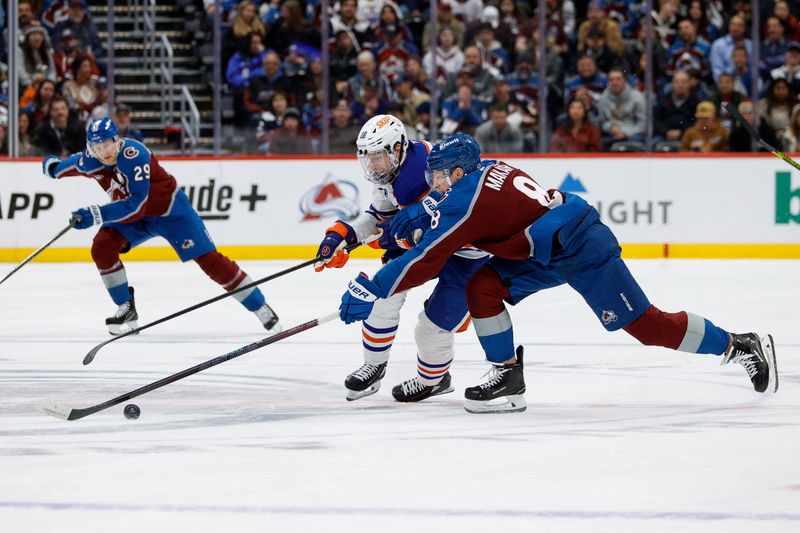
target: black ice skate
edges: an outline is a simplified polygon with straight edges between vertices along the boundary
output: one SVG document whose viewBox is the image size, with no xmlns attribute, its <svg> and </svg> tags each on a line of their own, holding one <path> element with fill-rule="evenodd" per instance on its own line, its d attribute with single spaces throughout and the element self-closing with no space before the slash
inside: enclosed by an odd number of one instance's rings
<svg viewBox="0 0 800 533">
<path fill-rule="evenodd" d="M 283 328 L 279 322 L 279 319 L 277 315 L 266 302 L 261 307 L 254 312 L 261 322 L 263 326 L 268 332 L 273 334 L 281 332 Z"/>
<path fill-rule="evenodd" d="M 349 375 L 345 380 L 345 386 L 347 390 L 347 400 L 352 401 L 374 394 L 379 390 L 381 381 L 385 375 L 386 367 L 386 363 L 382 363 L 378 365 L 373 365 L 365 362 L 361 367 Z"/>
<path fill-rule="evenodd" d="M 130 300 L 120 305 L 119 306 L 114 316 L 107 318 L 105 322 L 111 335 L 119 335 L 137 327 L 138 314 L 135 307 L 134 292 L 134 288 L 129 286 Z"/>
<path fill-rule="evenodd" d="M 756 391 L 761 393 L 768 391 L 773 393 L 777 391 L 779 385 L 774 343 L 771 335 L 760 337 L 754 333 L 734 334 L 732 345 L 728 353 L 724 355 L 721 365 L 738 362 L 745 368 Z"/>
<path fill-rule="evenodd" d="M 527 405 L 523 395 L 526 390 L 523 371 L 523 347 L 519 346 L 516 351 L 517 362 L 509 365 L 499 364 L 494 365 L 485 375 L 487 380 L 479 385 L 465 389 L 465 410 L 471 413 L 487 413 L 520 412 L 526 410 Z"/>
<path fill-rule="evenodd" d="M 425 399 L 429 397 L 453 392 L 453 388 L 451 385 L 451 377 L 448 370 L 443 376 L 441 380 L 438 384 L 431 386 L 424 385 L 417 377 L 403 382 L 392 389 L 392 394 L 395 400 L 399 402 L 417 402 Z"/>
</svg>

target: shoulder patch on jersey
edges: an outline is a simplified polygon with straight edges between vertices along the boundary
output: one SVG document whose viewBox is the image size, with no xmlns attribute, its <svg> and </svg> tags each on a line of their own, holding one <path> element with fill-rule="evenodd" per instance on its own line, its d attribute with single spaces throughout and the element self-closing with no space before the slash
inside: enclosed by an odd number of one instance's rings
<svg viewBox="0 0 800 533">
<path fill-rule="evenodd" d="M 129 158 L 127 159 L 132 159 L 136 158 L 139 154 L 139 151 L 135 148 L 131 146 L 129 146 L 124 149 L 123 153 L 124 157 Z"/>
</svg>

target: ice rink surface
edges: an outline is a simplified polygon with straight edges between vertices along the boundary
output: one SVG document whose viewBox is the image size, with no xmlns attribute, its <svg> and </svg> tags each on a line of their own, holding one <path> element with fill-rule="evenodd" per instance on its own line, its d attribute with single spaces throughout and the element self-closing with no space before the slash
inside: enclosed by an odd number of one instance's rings
<svg viewBox="0 0 800 533">
<path fill-rule="evenodd" d="M 462 410 L 463 388 L 476 384 L 487 369 L 473 330 L 457 336 L 457 357 L 451 370 L 456 391 L 412 406 L 392 401 L 390 386 L 415 375 L 414 323 L 431 285 L 417 289 L 409 296 L 383 388 L 375 395 L 352 403 L 344 400 L 343 378 L 361 364 L 360 328 L 331 322 L 135 399 L 143 411 L 139 420 L 125 420 L 121 405 L 72 423 L 45 416 L 35 406 L 43 398 L 85 408 L 263 337 L 257 319 L 228 299 L 104 348 L 89 367 L 80 365 L 85 352 L 107 337 L 103 319 L 115 310 L 91 264 L 30 264 L 0 287 L 0 532 L 65 532 L 381 531 L 693 532 L 800 531 L 800 325 L 798 321 L 800 263 L 788 261 L 630 261 L 629 265 L 652 301 L 663 310 L 689 309 L 734 332 L 772 332 L 777 349 L 781 388 L 775 396 L 755 394 L 741 365 L 719 366 L 719 359 L 641 346 L 623 332 L 607 334 L 576 293 L 564 287 L 533 296 L 512 310 L 517 342 L 526 345 L 527 412 L 518 414 L 472 415 Z M 216 294 L 218 289 L 194 264 L 132 262 L 127 265 L 142 325 Z M 268 299 L 288 327 L 335 311 L 347 281 L 360 270 L 374 272 L 377 262 L 352 260 L 345 269 L 317 274 L 308 268 L 264 285 Z M 255 279 L 298 262 L 241 262 Z"/>
</svg>

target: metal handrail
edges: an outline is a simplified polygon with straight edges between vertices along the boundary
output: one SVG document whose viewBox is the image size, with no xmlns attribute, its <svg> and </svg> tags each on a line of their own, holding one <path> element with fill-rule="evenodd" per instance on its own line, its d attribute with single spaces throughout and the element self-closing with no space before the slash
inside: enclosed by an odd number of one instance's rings
<svg viewBox="0 0 800 533">
<path fill-rule="evenodd" d="M 157 71 L 161 76 L 160 90 L 161 94 L 161 114 L 163 125 L 168 125 L 173 123 L 174 119 L 174 106 L 173 97 L 175 93 L 173 71 L 174 73 L 174 50 L 168 38 L 162 33 L 160 37 L 160 46 L 157 47 L 158 57 L 158 67 Z"/>
<path fill-rule="evenodd" d="M 186 85 L 182 85 L 180 91 L 180 112 L 181 134 L 181 150 L 185 150 L 185 144 L 184 139 L 187 135 L 189 142 L 189 150 L 192 155 L 199 141 L 200 133 L 200 113 L 190 91 Z M 187 119 L 187 107 L 189 113 Z"/>
</svg>

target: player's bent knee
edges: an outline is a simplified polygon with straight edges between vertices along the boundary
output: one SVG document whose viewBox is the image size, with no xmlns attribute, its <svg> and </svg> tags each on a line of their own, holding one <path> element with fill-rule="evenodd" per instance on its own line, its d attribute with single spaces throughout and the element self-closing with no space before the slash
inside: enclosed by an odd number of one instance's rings
<svg viewBox="0 0 800 533">
<path fill-rule="evenodd" d="M 101 228 L 94 237 L 91 249 L 91 255 L 95 263 L 99 269 L 104 269 L 111 268 L 119 259 L 120 252 L 128 246 L 127 240 L 117 231 L 111 228 Z"/>
<path fill-rule="evenodd" d="M 686 333 L 687 327 L 687 316 L 685 312 L 671 313 L 664 312 L 651 305 L 642 315 L 624 328 L 624 330 L 645 345 L 656 346 L 661 346 L 673 349 L 678 349 Z"/>
<path fill-rule="evenodd" d="M 470 278 L 466 288 L 468 309 L 473 318 L 484 318 L 498 315 L 505 309 L 503 301 L 510 296 L 508 289 L 503 282 L 495 270 L 487 266 L 483 266 Z"/>
<path fill-rule="evenodd" d="M 419 319 L 415 329 L 415 339 L 418 351 L 418 355 L 430 364 L 440 364 L 450 361 L 454 352 L 454 333 L 441 329 L 432 322 L 423 311 L 419 315 Z"/>
</svg>

